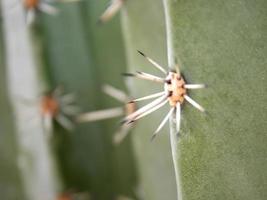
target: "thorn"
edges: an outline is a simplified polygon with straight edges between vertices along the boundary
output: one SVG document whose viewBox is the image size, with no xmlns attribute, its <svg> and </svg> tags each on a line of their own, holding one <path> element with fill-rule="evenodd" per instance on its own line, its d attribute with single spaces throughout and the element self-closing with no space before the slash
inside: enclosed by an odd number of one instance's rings
<svg viewBox="0 0 267 200">
<path fill-rule="evenodd" d="M 127 125 L 131 124 L 135 122 L 135 120 L 131 120 L 125 124 L 127 124 Z"/>
<path fill-rule="evenodd" d="M 137 50 L 139 54 L 140 54 L 145 57 L 147 56 L 142 52 L 138 50 Z"/>
<path fill-rule="evenodd" d="M 211 113 L 209 111 L 205 110 L 204 109 L 203 115 L 206 117 L 211 117 Z"/>
<path fill-rule="evenodd" d="M 169 79 L 165 79 L 164 81 L 165 83 L 170 85 L 171 84 L 171 80 Z"/>
<path fill-rule="evenodd" d="M 127 104 L 131 104 L 136 102 L 133 100 L 129 101 L 128 100 Z"/>
<path fill-rule="evenodd" d="M 173 91 L 169 91 L 168 96 L 169 97 L 171 97 L 173 95 Z"/>
<path fill-rule="evenodd" d="M 136 71 L 137 74 L 146 76 L 147 75 L 151 75 L 146 73 L 145 73 L 141 71 Z M 153 75 L 152 74 L 152 76 L 153 76 Z"/>
<path fill-rule="evenodd" d="M 127 76 L 132 77 L 136 75 L 132 73 L 131 73 L 122 73 L 123 76 Z"/>
<path fill-rule="evenodd" d="M 100 26 L 104 24 L 102 20 L 100 19 L 102 18 L 99 18 L 96 23 L 99 27 Z"/>
<path fill-rule="evenodd" d="M 128 125 L 136 121 L 134 120 L 130 120 L 124 119 L 120 121 L 120 125 L 124 125 L 124 124 Z"/>
<path fill-rule="evenodd" d="M 157 135 L 155 134 L 154 133 L 151 137 L 150 141 L 153 142 Z"/>
</svg>

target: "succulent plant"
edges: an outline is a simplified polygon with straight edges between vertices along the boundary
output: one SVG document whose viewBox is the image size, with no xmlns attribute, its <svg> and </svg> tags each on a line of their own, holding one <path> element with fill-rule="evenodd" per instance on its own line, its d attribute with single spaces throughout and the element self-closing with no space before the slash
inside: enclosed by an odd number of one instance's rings
<svg viewBox="0 0 267 200">
<path fill-rule="evenodd" d="M 0 187 L 1 199 L 53 200 L 66 191 L 74 191 L 91 197 L 98 200 L 121 199 L 138 199 L 151 200 L 174 199 L 184 200 L 203 199 L 243 199 L 265 200 L 267 196 L 266 183 L 267 118 L 266 101 L 266 14 L 267 4 L 265 0 L 251 1 L 222 1 L 194 0 L 190 1 L 172 0 L 83 0 L 70 4 L 62 4 L 63 1 L 52 1 L 53 10 L 57 10 L 53 16 L 39 12 L 31 26 L 27 26 L 27 12 L 29 21 L 33 21 L 29 9 L 41 7 L 34 7 L 38 1 L 29 1 L 25 8 L 25 1 L 9 0 L 1 0 L 0 57 L 0 133 L 1 137 L 0 154 Z M 120 74 L 139 70 L 160 76 L 160 72 L 138 54 L 137 50 L 144 52 L 161 66 L 167 72 L 177 64 L 185 83 L 205 83 L 208 87 L 201 92 L 188 92 L 190 96 L 206 108 L 206 113 L 201 113 L 186 104 L 181 104 L 180 127 L 173 112 L 169 112 L 170 123 L 163 127 L 163 113 L 168 113 L 169 107 L 164 107 L 162 113 L 158 111 L 137 121 L 130 134 L 121 141 L 119 145 L 114 145 L 114 135 L 120 128 L 120 119 L 116 118 L 88 123 L 74 123 L 72 129 L 65 128 L 62 122 L 52 121 L 53 129 L 44 127 L 42 121 L 44 108 L 40 97 L 44 97 L 43 91 L 50 91 L 59 85 L 63 85 L 66 92 L 74 92 L 77 97 L 76 102 L 82 113 L 120 107 L 122 103 L 110 98 L 102 92 L 102 85 L 112 85 L 132 97 L 129 101 L 137 104 L 137 109 L 146 104 L 140 101 L 140 97 L 152 94 L 156 97 L 162 89 L 162 85 L 126 78 Z M 50 120 L 58 114 L 58 105 L 46 97 L 45 108 L 53 108 Z M 73 107 L 69 107 L 61 112 L 72 114 L 68 119 L 77 119 Z M 150 139 L 157 126 L 161 129 L 159 136 L 152 141 Z M 179 87 L 180 96 L 172 101 L 176 103 L 181 100 L 185 85 Z M 125 118 L 128 123 L 137 118 L 135 114 Z M 136 73 L 140 76 L 148 78 L 148 74 Z M 197 104 L 187 99 L 191 103 L 200 108 Z M 51 137 L 45 137 L 48 131 Z"/>
</svg>

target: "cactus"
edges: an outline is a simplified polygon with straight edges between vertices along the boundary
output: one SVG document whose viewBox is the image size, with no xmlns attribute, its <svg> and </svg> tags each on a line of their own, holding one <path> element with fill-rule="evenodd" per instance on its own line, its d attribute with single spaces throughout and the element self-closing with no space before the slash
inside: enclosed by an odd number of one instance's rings
<svg viewBox="0 0 267 200">
<path fill-rule="evenodd" d="M 41 91 L 42 84 L 42 80 L 38 75 L 39 67 L 37 63 L 37 55 L 34 59 L 35 55 L 33 51 L 34 47 L 30 38 L 30 32 L 24 20 L 24 11 L 22 6 L 18 4 L 16 11 L 11 14 L 8 8 L 15 2 L 9 1 L 2 1 L 4 44 L 5 51 L 6 77 L 6 83 L 8 91 L 8 96 L 10 100 L 10 104 L 12 108 L 14 131 L 16 135 L 18 145 L 17 149 L 19 150 L 16 160 L 21 173 L 22 184 L 23 184 L 25 191 L 26 199 L 54 199 L 57 192 L 61 189 L 61 184 L 57 174 L 55 158 L 51 153 L 49 147 L 49 141 L 45 139 L 45 132 L 42 125 L 41 114 L 39 110 L 39 102 L 37 99 Z"/>
<path fill-rule="evenodd" d="M 1 48 L 0 49 L 0 72 L 1 76 L 0 81 L 0 124 L 1 144 L 0 150 L 1 154 L 0 159 L 1 164 L 0 171 L 1 181 L 0 179 L 1 191 L 1 199 L 24 199 L 23 185 L 22 184 L 19 171 L 17 164 L 16 166 L 18 155 L 18 149 L 16 145 L 16 136 L 14 128 L 13 117 L 11 113 L 11 108 L 8 96 L 7 81 L 5 64 L 4 60 L 3 43 L 3 36 L 2 27 L 0 27 L 0 33 L 1 37 L 0 44 Z"/>
<path fill-rule="evenodd" d="M 1 73 L 0 114 L 1 152 L 0 185 L 1 199 L 53 200 L 65 194 L 87 194 L 82 196 L 99 200 L 116 199 L 140 199 L 151 200 L 174 199 L 184 200 L 201 199 L 251 199 L 262 200 L 266 198 L 266 134 L 266 86 L 264 82 L 266 75 L 266 35 L 266 13 L 267 3 L 263 0 L 250 2 L 243 0 L 238 1 L 200 0 L 187 1 L 175 0 L 112 0 L 115 13 L 104 12 L 110 0 L 83 0 L 65 4 L 58 0 L 50 4 L 58 11 L 53 16 L 40 12 L 36 13 L 34 22 L 28 26 L 23 6 L 14 0 L 1 0 L 2 25 L 0 35 L 0 67 Z M 178 64 L 186 83 L 205 83 L 209 87 L 200 92 L 190 92 L 191 97 L 205 107 L 207 113 L 200 113 L 186 103 L 182 104 L 181 119 L 181 126 L 178 136 L 174 114 L 154 140 L 149 140 L 169 109 L 169 105 L 137 121 L 121 143 L 114 145 L 114 135 L 119 129 L 121 118 L 114 118 L 88 123 L 78 123 L 75 116 L 68 116 L 74 124 L 73 130 L 68 130 L 54 120 L 50 129 L 50 137 L 46 137 L 47 130 L 43 127 L 39 101 L 45 90 L 51 90 L 63 85 L 65 93 L 73 93 L 76 97 L 75 103 L 83 113 L 121 107 L 124 103 L 118 102 L 104 93 L 102 89 L 104 85 L 110 85 L 123 91 L 134 99 L 162 91 L 162 85 L 121 76 L 122 73 L 133 73 L 137 70 L 161 76 L 160 72 L 136 52 L 143 52 L 167 70 Z M 147 103 L 137 101 L 139 109 Z M 36 99 L 30 103 L 24 102 L 28 99 Z M 103 17 L 102 13 L 108 13 L 108 17 Z M 58 107 L 54 105 L 54 114 Z"/>
<path fill-rule="evenodd" d="M 265 149 L 264 136 L 256 137 L 257 133 L 264 132 L 266 127 L 263 121 L 266 117 L 266 112 L 260 110 L 264 104 L 266 86 L 263 82 L 266 70 L 264 66 L 266 50 L 261 46 L 266 31 L 263 27 L 263 23 L 266 18 L 263 10 L 267 8 L 264 1 L 253 2 L 212 1 L 183 1 L 167 0 L 163 2 L 166 6 L 166 33 L 162 32 L 165 28 L 162 11 L 162 2 L 148 0 L 141 3 L 137 1 L 128 3 L 125 11 L 122 16 L 126 40 L 129 64 L 132 71 L 139 69 L 151 72 L 151 68 L 137 56 L 136 49 L 144 51 L 161 64 L 170 67 L 174 64 L 178 64 L 186 80 L 190 82 L 202 82 L 207 84 L 208 88 L 202 92 L 190 94 L 207 109 L 207 113 L 203 115 L 186 105 L 183 105 L 181 130 L 179 140 L 173 146 L 177 145 L 174 161 L 177 167 L 178 199 L 263 199 L 267 196 L 262 188 L 264 184 L 257 171 L 265 177 L 263 155 L 261 149 Z M 139 127 L 134 130 L 134 142 L 138 147 L 140 170 L 143 178 L 145 199 L 165 199 L 164 193 L 173 194 L 169 199 L 175 199 L 174 182 L 169 188 L 164 182 L 164 177 L 170 182 L 166 174 L 157 181 L 160 173 L 155 163 L 162 158 L 164 141 L 161 137 L 156 139 L 161 144 L 153 144 L 152 151 L 146 143 L 147 132 L 153 133 L 154 124 L 159 122 L 159 117 L 151 116 L 139 122 Z M 153 85 L 134 80 L 134 95 L 144 95 L 154 90 Z M 254 98 L 248 98 L 248 91 L 256 81 L 260 84 Z M 170 162 L 166 168 L 162 167 L 161 172 L 171 171 Z M 164 155 L 169 156 L 170 152 L 166 150 Z M 139 135 L 140 132 L 144 133 L 144 127 L 146 127 L 145 134 Z M 249 163 L 254 163 L 255 171 Z M 141 14 L 137 11 L 146 10 Z M 165 60 L 168 56 L 169 63 Z M 262 187 L 256 187 L 262 184 Z"/>
<path fill-rule="evenodd" d="M 263 119 L 266 119 L 265 105 L 266 93 L 266 84 L 262 81 L 266 75 L 266 68 L 264 64 L 266 60 L 266 50 L 262 45 L 266 41 L 266 30 L 263 25 L 266 18 L 265 10 L 267 5 L 265 1 L 250 2 L 244 1 L 235 2 L 231 1 L 208 1 L 168 1 L 171 19 L 171 27 L 173 38 L 174 53 L 188 80 L 204 81 L 209 87 L 205 92 L 191 94 L 205 105 L 208 111 L 207 115 L 200 115 L 185 105 L 184 111 L 183 130 L 179 144 L 181 184 L 183 199 L 266 199 L 266 192 L 263 179 L 267 179 L 264 167 L 265 163 L 262 152 L 266 150 L 265 140 L 266 136 L 262 135 L 266 128 L 266 124 Z"/>
</svg>

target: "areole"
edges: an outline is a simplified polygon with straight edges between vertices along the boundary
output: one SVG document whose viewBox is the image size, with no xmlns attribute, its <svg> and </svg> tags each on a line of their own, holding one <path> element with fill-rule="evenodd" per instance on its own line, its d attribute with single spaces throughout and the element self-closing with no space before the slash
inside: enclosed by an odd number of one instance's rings
<svg viewBox="0 0 267 200">
<path fill-rule="evenodd" d="M 24 0 L 24 5 L 26 8 L 27 9 L 31 9 L 36 8 L 39 3 L 39 0 Z"/>
</svg>

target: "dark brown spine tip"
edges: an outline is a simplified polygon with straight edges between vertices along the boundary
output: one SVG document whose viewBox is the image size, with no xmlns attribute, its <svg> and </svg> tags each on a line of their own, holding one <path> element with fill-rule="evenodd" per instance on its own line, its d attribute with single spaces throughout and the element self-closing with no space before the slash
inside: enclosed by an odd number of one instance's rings
<svg viewBox="0 0 267 200">
<path fill-rule="evenodd" d="M 101 18 L 99 18 L 96 23 L 99 27 L 100 26 L 104 24 Z"/>
<path fill-rule="evenodd" d="M 171 80 L 170 79 L 168 80 L 163 81 L 168 84 L 171 84 Z"/>
<path fill-rule="evenodd" d="M 132 101 L 128 101 L 127 104 L 131 104 L 134 103 L 134 100 L 130 100 Z"/>
<path fill-rule="evenodd" d="M 150 141 L 153 142 L 156 137 L 156 134 L 153 134 L 151 137 Z"/>
<path fill-rule="evenodd" d="M 122 73 L 123 76 L 127 76 L 132 77 L 136 75 L 132 73 L 131 73 Z"/>
<path fill-rule="evenodd" d="M 139 54 L 140 54 L 145 57 L 147 56 L 142 52 L 138 50 L 137 50 Z"/>
<path fill-rule="evenodd" d="M 135 122 L 135 120 L 131 120 L 126 123 L 127 125 L 131 124 Z"/>
</svg>

